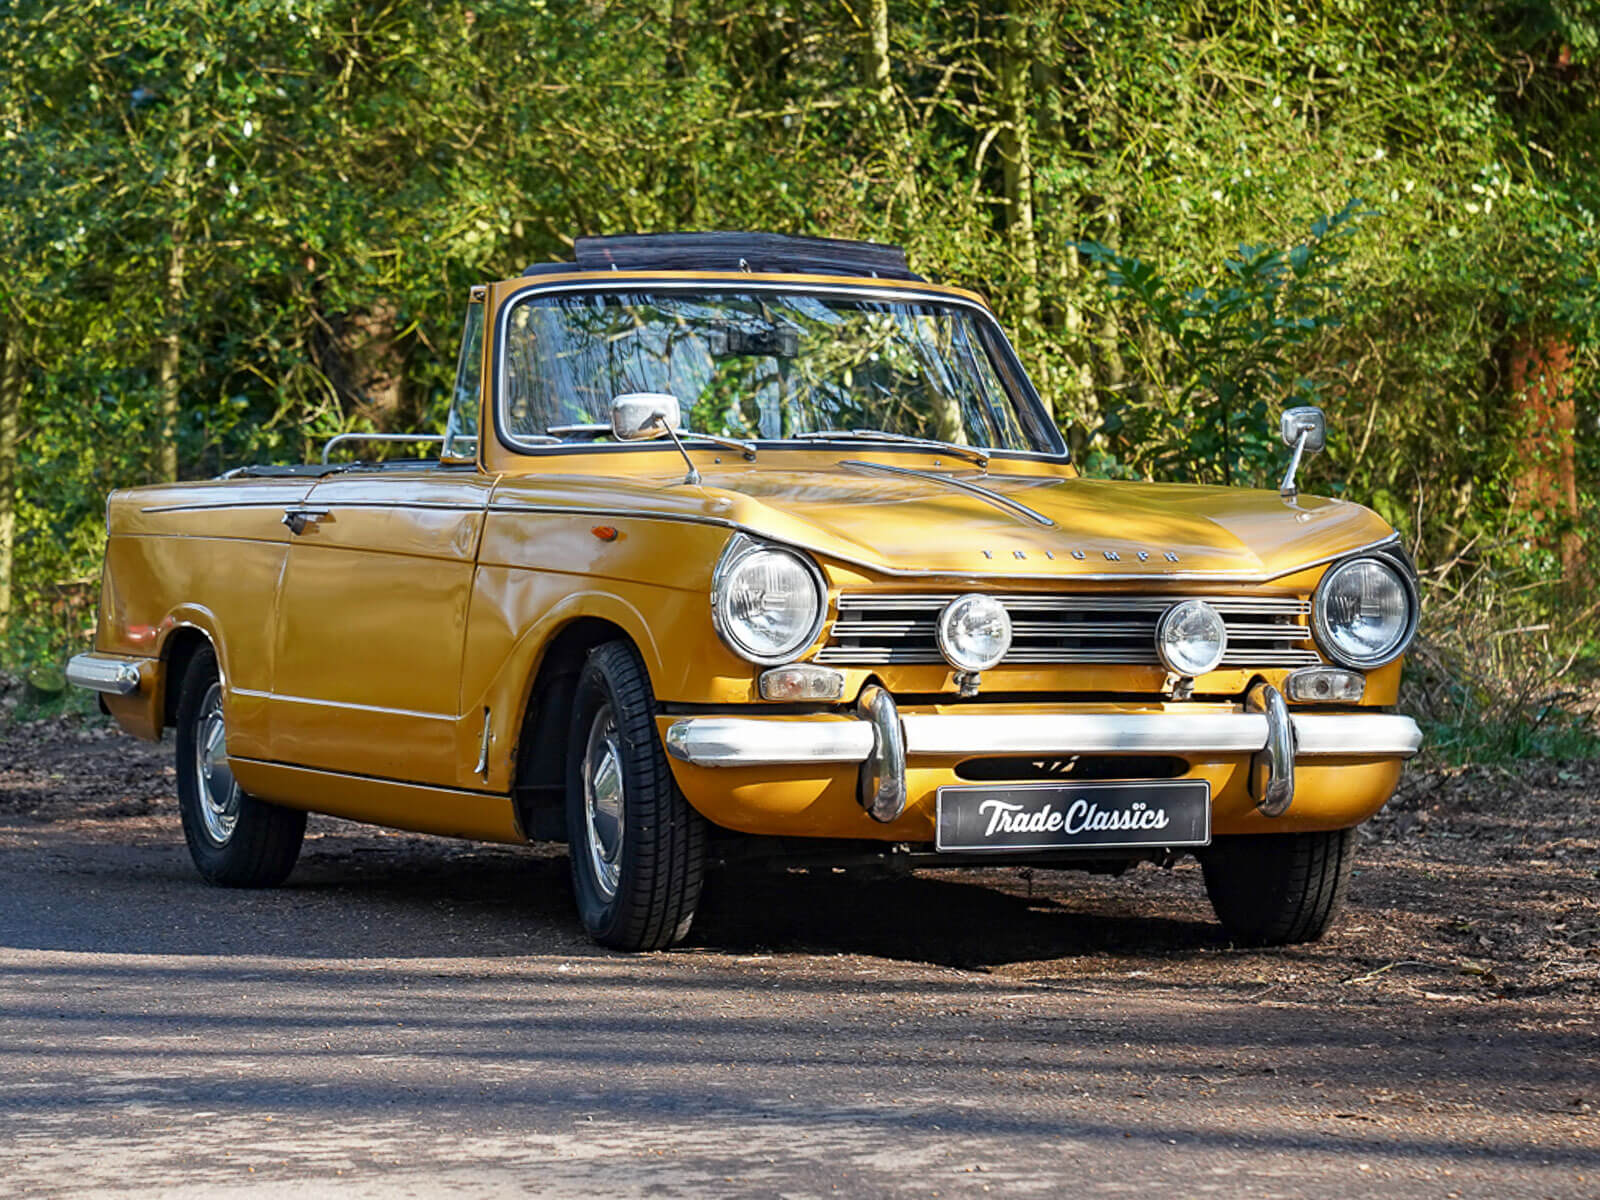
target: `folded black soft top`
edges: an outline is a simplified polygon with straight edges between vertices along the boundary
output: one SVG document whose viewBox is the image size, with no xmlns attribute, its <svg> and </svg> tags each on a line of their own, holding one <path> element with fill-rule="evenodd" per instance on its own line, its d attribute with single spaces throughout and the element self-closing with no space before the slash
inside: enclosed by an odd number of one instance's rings
<svg viewBox="0 0 1600 1200">
<path fill-rule="evenodd" d="M 865 241 L 750 232 L 682 232 L 578 238 L 575 244 L 575 263 L 536 264 L 525 271 L 525 276 L 571 270 L 686 270 L 862 276 L 922 282 L 923 278 L 910 270 L 905 252 L 901 247 Z"/>
</svg>

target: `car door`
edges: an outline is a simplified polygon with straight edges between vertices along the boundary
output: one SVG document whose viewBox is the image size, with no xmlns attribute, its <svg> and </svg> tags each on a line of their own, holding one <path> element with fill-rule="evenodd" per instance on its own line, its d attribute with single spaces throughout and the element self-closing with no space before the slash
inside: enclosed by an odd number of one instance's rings
<svg viewBox="0 0 1600 1200">
<path fill-rule="evenodd" d="M 454 785 L 459 777 L 458 701 L 462 650 L 476 554 L 492 480 L 470 467 L 362 471 L 325 478 L 287 515 L 292 535 L 278 609 L 270 724 L 274 760 L 304 767 L 425 784 Z"/>
</svg>

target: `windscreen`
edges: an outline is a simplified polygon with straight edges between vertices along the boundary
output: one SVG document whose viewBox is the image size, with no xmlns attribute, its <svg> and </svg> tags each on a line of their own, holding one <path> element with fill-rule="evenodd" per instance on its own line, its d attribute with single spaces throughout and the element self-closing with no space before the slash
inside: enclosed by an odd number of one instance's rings
<svg viewBox="0 0 1600 1200">
<path fill-rule="evenodd" d="M 636 392 L 672 393 L 679 401 L 685 431 L 746 439 L 776 440 L 831 430 L 876 430 L 992 449 L 1049 450 L 1031 437 L 980 336 L 977 316 L 957 306 L 797 293 L 633 294 L 610 292 L 535 296 L 523 301 L 509 315 L 502 358 L 502 419 L 509 437 L 526 442 L 603 437 L 613 397 Z"/>
</svg>

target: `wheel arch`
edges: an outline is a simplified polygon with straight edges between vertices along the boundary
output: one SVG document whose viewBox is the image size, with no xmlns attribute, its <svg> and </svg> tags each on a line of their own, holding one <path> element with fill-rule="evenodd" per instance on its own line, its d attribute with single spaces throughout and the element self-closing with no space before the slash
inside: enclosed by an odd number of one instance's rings
<svg viewBox="0 0 1600 1200">
<path fill-rule="evenodd" d="M 182 681 L 194 657 L 203 649 L 210 648 L 216 656 L 225 681 L 227 672 L 222 668 L 221 649 L 211 629 L 184 620 L 175 624 L 160 647 L 162 693 L 158 703 L 164 726 L 173 726 L 176 720 Z"/>
<path fill-rule="evenodd" d="M 625 641 L 639 653 L 639 644 L 626 628 L 605 617 L 588 615 L 571 618 L 548 637 L 526 684 L 513 759 L 513 796 L 518 820 L 529 839 L 566 841 L 564 802 L 567 750 L 567 719 L 579 676 L 592 648 L 613 641 Z M 650 663 L 641 652 L 647 677 Z"/>
</svg>

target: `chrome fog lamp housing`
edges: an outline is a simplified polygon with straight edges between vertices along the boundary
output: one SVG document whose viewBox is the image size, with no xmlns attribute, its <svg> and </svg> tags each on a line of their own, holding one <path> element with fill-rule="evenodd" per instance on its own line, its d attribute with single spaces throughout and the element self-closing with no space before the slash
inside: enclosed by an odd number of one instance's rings
<svg viewBox="0 0 1600 1200">
<path fill-rule="evenodd" d="M 1338 665 L 1365 671 L 1389 663 L 1405 652 L 1415 634 L 1419 616 L 1419 605 L 1415 584 L 1409 574 L 1387 556 L 1371 555 L 1344 560 L 1325 573 L 1313 596 L 1312 631 L 1319 648 Z"/>
<path fill-rule="evenodd" d="M 1202 600 L 1187 600 L 1172 606 L 1164 612 L 1158 622 L 1156 632 L 1156 649 L 1162 662 L 1172 674 L 1181 678 L 1194 678 L 1214 671 L 1221 662 L 1227 647 L 1227 630 L 1221 614 L 1211 605 Z"/>
<path fill-rule="evenodd" d="M 787 662 L 813 642 L 821 630 L 826 608 L 826 586 L 817 564 L 804 554 L 764 543 L 738 533 L 728 543 L 713 573 L 711 604 L 714 628 L 731 651 L 757 665 L 775 665 Z"/>
<path fill-rule="evenodd" d="M 940 612 L 937 624 L 937 639 L 940 651 L 948 663 L 960 672 L 974 675 L 998 665 L 1009 651 L 1012 640 L 1011 619 L 1003 604 L 991 596 L 971 592 L 952 601 Z"/>
</svg>

